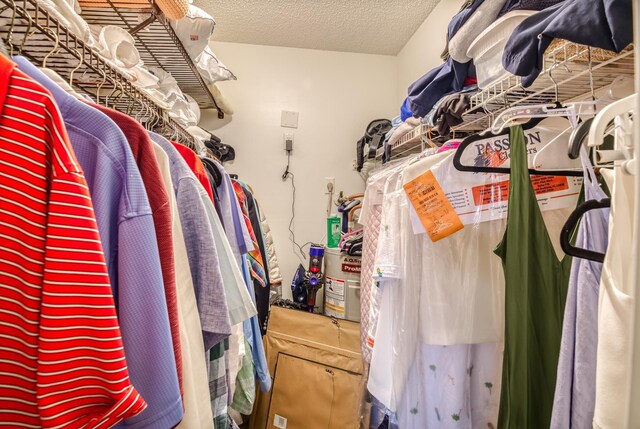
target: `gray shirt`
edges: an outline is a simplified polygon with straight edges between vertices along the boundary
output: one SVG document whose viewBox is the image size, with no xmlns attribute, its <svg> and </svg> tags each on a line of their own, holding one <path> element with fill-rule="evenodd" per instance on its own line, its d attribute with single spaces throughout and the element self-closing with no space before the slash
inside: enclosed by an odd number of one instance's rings
<svg viewBox="0 0 640 429">
<path fill-rule="evenodd" d="M 205 206 L 200 196 L 198 180 L 178 151 L 168 140 L 161 136 L 150 132 L 151 139 L 161 146 L 169 157 L 171 174 L 189 261 L 203 333 L 204 346 L 206 351 L 232 334 L 231 329 L 222 275 L 219 262 L 219 258 L 211 225 Z"/>
</svg>

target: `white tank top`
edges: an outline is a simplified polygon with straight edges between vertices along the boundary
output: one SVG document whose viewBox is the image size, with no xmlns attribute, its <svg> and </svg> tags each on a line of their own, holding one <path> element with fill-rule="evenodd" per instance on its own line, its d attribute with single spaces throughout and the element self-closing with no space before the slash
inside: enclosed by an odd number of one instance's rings
<svg viewBox="0 0 640 429">
<path fill-rule="evenodd" d="M 617 168 L 612 171 L 603 169 L 602 174 L 609 184 L 613 181 L 611 214 L 609 228 L 609 244 L 603 267 L 600 288 L 598 316 L 598 342 L 596 376 L 596 395 L 594 419 L 594 429 L 612 429 L 621 428 L 625 426 L 630 377 L 629 359 L 632 343 L 631 333 L 634 295 L 634 286 L 632 277 L 633 265 L 631 248 L 633 233 L 634 201 L 635 188 L 633 176 L 628 175 Z M 616 147 L 621 143 L 617 138 Z"/>
</svg>

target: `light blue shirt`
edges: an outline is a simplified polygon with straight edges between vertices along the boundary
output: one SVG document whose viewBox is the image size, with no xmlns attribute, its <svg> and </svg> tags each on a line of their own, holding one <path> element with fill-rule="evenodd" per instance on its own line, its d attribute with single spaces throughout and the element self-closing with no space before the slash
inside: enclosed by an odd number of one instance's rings
<svg viewBox="0 0 640 429">
<path fill-rule="evenodd" d="M 243 330 L 246 341 L 250 344 L 252 353 L 255 373 L 262 391 L 267 393 L 271 388 L 272 382 L 264 349 L 259 322 L 257 316 L 253 316 L 251 319 L 247 320 L 243 323 Z M 255 305 L 255 295 L 252 278 L 249 271 L 249 267 L 246 255 L 242 255 L 242 261 L 243 275 L 252 299 Z"/>
</svg>

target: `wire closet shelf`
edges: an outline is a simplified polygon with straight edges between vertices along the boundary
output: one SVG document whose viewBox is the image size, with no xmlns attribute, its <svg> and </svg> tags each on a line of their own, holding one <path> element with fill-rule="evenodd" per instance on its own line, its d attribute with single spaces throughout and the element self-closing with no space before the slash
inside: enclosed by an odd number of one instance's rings
<svg viewBox="0 0 640 429">
<path fill-rule="evenodd" d="M 215 108 L 220 119 L 224 119 L 224 114 L 218 106 L 217 102 L 187 51 L 175 32 L 169 21 L 162 13 L 153 0 L 149 0 L 148 7 L 141 7 L 140 1 L 114 0 L 105 0 L 109 7 L 96 7 L 91 5 L 96 3 L 89 0 L 79 2 L 82 6 L 82 17 L 90 24 L 96 24 L 101 26 L 112 25 L 118 26 L 128 31 L 134 38 L 141 57 L 146 66 L 161 68 L 173 76 L 184 93 L 193 97 L 202 109 Z"/>
<path fill-rule="evenodd" d="M 564 103 L 590 97 L 597 91 L 610 85 L 620 76 L 634 77 L 634 51 L 631 45 L 621 52 L 615 53 L 558 39 L 547 51 L 544 56 L 540 75 L 530 87 L 524 88 L 520 77 L 512 75 L 505 76 L 470 96 L 470 103 L 463 115 L 463 122 L 451 130 L 453 137 L 461 137 L 482 131 L 490 127 L 493 120 L 499 113 L 510 107 L 559 102 Z M 398 140 L 391 148 L 391 159 L 419 152 L 425 148 L 429 139 L 436 141 L 444 139 L 431 131 L 427 125 L 422 124 Z M 378 149 L 377 158 L 382 158 L 385 149 Z"/>
<path fill-rule="evenodd" d="M 195 139 L 179 124 L 170 117 L 168 112 L 132 84 L 128 77 L 124 76 L 118 69 L 106 61 L 91 47 L 65 27 L 35 0 L 0 0 L 0 37 L 11 50 L 13 54 L 21 54 L 37 64 L 41 64 L 56 72 L 76 89 L 89 96 L 97 103 L 110 107 L 134 117 L 148 128 L 195 149 Z"/>
</svg>

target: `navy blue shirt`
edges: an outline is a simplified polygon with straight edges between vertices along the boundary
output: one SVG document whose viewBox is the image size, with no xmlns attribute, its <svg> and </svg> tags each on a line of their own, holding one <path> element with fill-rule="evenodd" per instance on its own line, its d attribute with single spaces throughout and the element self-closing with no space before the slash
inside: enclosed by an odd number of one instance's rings
<svg viewBox="0 0 640 429">
<path fill-rule="evenodd" d="M 505 48 L 503 56 L 503 65 L 509 72 L 522 77 L 523 86 L 530 86 L 540 74 L 544 52 L 555 38 L 563 39 L 576 43 L 587 45 L 612 51 L 619 52 L 632 42 L 633 35 L 632 22 L 632 0 L 567 0 L 537 13 L 526 19 L 514 30 Z"/>
</svg>

